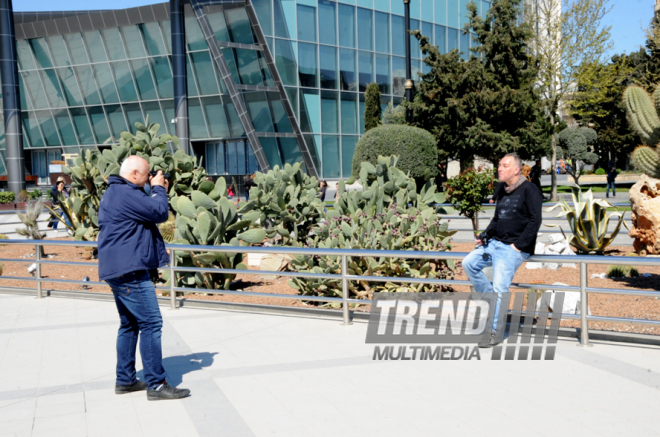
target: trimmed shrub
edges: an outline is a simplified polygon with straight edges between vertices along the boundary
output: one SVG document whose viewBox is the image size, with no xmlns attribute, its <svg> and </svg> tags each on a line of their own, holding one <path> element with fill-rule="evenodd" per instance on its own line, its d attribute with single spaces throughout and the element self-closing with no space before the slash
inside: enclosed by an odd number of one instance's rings
<svg viewBox="0 0 660 437">
<path fill-rule="evenodd" d="M 29 192 L 30 198 L 31 200 L 35 200 L 41 197 L 42 197 L 42 193 L 39 189 L 35 189 Z"/>
<path fill-rule="evenodd" d="M 434 177 L 438 174 L 436 141 L 432 134 L 425 130 L 407 125 L 384 125 L 369 130 L 358 142 L 353 156 L 352 175 L 357 177 L 360 171 L 362 162 L 370 162 L 374 167 L 378 165 L 378 157 L 395 155 L 399 157 L 397 168 L 415 178 L 423 177 L 428 169 L 429 177 Z"/>
<path fill-rule="evenodd" d="M 601 168 L 599 168 L 595 170 L 594 174 L 597 175 L 605 175 L 606 173 L 605 169 Z"/>
<path fill-rule="evenodd" d="M 15 193 L 10 191 L 3 191 L 5 192 L 0 192 L 0 204 L 6 204 L 13 203 L 15 199 Z"/>
<path fill-rule="evenodd" d="M 382 124 L 381 94 L 377 83 L 372 83 L 367 86 L 365 94 L 365 116 L 364 120 L 365 126 L 365 131 L 368 131 Z"/>
</svg>

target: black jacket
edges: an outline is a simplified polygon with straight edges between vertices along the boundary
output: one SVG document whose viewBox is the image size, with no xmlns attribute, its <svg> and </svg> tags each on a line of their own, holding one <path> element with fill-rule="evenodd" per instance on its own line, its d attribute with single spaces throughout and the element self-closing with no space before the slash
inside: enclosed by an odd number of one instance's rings
<svg viewBox="0 0 660 437">
<path fill-rule="evenodd" d="M 528 181 L 524 181 L 518 188 L 511 193 L 507 193 L 504 189 L 498 200 L 494 217 L 485 231 L 489 238 L 493 238 L 505 244 L 514 244 L 517 249 L 530 254 L 534 254 L 537 236 L 542 220 L 542 199 L 541 194 L 537 187 Z"/>
</svg>

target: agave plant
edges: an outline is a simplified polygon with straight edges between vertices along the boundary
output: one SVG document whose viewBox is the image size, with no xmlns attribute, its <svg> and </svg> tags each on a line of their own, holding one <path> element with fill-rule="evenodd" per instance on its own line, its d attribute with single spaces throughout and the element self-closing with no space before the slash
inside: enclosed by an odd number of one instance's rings
<svg viewBox="0 0 660 437">
<path fill-rule="evenodd" d="M 566 217 L 573 234 L 572 238 L 568 239 L 560 225 L 547 224 L 548 227 L 559 227 L 563 235 L 578 252 L 584 254 L 601 254 L 604 250 L 614 239 L 618 233 L 622 223 L 627 229 L 629 225 L 625 224 L 623 212 L 614 212 L 607 216 L 607 209 L 614 206 L 604 199 L 595 199 L 590 189 L 583 193 L 577 185 L 572 185 L 572 196 L 574 209 L 570 207 L 564 199 L 552 207 L 548 208 L 545 212 L 549 212 L 561 206 L 562 211 L 557 217 Z M 617 218 L 618 222 L 611 234 L 607 236 L 608 224 L 613 217 Z"/>
</svg>

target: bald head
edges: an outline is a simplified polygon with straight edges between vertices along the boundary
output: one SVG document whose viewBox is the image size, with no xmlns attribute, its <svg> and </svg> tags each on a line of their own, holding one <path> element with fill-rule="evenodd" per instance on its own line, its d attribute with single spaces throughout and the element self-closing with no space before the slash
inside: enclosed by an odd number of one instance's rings
<svg viewBox="0 0 660 437">
<path fill-rule="evenodd" d="M 149 179 L 149 165 L 147 161 L 139 156 L 133 155 L 124 160 L 120 168 L 120 176 L 129 181 L 139 186 L 143 187 Z"/>
</svg>

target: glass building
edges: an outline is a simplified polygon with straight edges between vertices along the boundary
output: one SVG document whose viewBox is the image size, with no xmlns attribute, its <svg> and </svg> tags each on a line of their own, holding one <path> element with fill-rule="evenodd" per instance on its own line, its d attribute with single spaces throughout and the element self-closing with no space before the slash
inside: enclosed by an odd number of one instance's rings
<svg viewBox="0 0 660 437">
<path fill-rule="evenodd" d="M 369 83 L 377 82 L 382 94 L 382 105 L 399 104 L 403 100 L 405 77 L 405 29 L 403 0 L 228 0 L 214 1 L 194 0 L 183 5 L 186 71 L 188 126 L 191 152 L 204 157 L 204 165 L 210 175 L 241 175 L 288 162 L 305 161 L 308 171 L 326 180 L 350 176 L 353 153 L 360 135 L 364 133 L 364 91 Z M 62 153 L 78 153 L 89 147 L 108 147 L 125 130 L 135 131 L 134 123 L 146 119 L 161 124 L 161 132 L 176 134 L 177 111 L 175 107 L 176 67 L 173 63 L 171 4 L 161 3 L 143 7 L 121 10 L 33 13 L 14 12 L 24 154 L 27 173 L 39 176 L 40 183 L 47 183 L 49 161 L 61 158 Z M 459 30 L 467 23 L 467 0 L 410 0 L 411 29 L 418 29 L 444 52 L 457 48 L 466 54 L 472 38 Z M 425 69 L 417 41 L 411 37 L 413 81 Z M 7 174 L 4 129 L 0 138 L 0 174 Z M 476 0 L 480 13 L 484 16 L 491 2 Z"/>
</svg>

